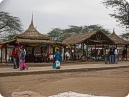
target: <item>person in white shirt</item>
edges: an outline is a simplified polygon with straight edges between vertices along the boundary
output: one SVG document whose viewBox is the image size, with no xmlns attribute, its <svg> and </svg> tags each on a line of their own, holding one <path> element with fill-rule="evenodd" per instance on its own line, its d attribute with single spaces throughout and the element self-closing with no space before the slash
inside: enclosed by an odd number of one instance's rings
<svg viewBox="0 0 129 97">
<path fill-rule="evenodd" d="M 65 54 L 66 59 L 70 59 L 70 55 L 68 50 Z"/>
<path fill-rule="evenodd" d="M 117 64 L 118 62 L 118 49 L 116 47 L 114 51 L 115 57 L 115 62 L 113 63 Z"/>
</svg>

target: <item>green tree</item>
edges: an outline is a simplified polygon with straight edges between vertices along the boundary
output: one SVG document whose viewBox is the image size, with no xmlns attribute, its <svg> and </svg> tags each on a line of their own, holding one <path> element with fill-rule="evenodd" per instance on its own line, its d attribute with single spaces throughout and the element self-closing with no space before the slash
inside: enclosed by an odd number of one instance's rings
<svg viewBox="0 0 129 97">
<path fill-rule="evenodd" d="M 129 38 L 129 33 L 124 33 L 120 35 L 120 37 L 125 39 L 128 40 Z"/>
<path fill-rule="evenodd" d="M 10 35 L 14 35 L 22 32 L 23 28 L 22 30 L 22 25 L 20 19 L 17 17 L 15 17 L 11 15 L 7 12 L 0 12 L 0 34 L 3 35 L 1 34 L 6 34 L 7 36 Z"/>
<path fill-rule="evenodd" d="M 102 3 L 106 8 L 110 8 L 109 7 L 113 8 L 114 13 L 112 14 L 108 14 L 112 17 L 115 18 L 117 22 L 120 22 L 119 26 L 120 24 L 120 26 L 128 28 L 129 26 L 129 2 L 125 0 L 103 0 Z"/>
<path fill-rule="evenodd" d="M 54 28 L 52 31 L 47 34 L 50 39 L 56 41 L 61 41 L 62 40 L 61 37 L 62 39 L 63 30 L 62 30 L 59 28 Z"/>
<path fill-rule="evenodd" d="M 103 26 L 97 25 L 89 25 L 91 26 L 87 26 L 88 29 L 88 33 L 89 32 L 93 30 L 100 30 L 104 32 L 107 36 L 111 34 L 107 28 L 106 30 Z"/>
</svg>

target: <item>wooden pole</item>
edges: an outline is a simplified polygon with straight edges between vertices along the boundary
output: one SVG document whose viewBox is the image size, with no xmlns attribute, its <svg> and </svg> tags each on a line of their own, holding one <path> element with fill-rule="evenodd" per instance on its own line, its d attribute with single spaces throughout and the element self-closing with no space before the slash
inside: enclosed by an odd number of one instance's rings
<svg viewBox="0 0 129 97">
<path fill-rule="evenodd" d="M 7 44 L 5 48 L 5 54 L 6 64 L 7 66 Z"/>
<path fill-rule="evenodd" d="M 95 61 L 97 58 L 96 47 L 96 43 L 95 46 Z"/>
<path fill-rule="evenodd" d="M 88 56 L 88 44 L 86 49 L 87 53 L 87 58 Z"/>
<path fill-rule="evenodd" d="M 2 62 L 2 46 L 1 48 L 1 64 Z"/>
<path fill-rule="evenodd" d="M 73 56 L 74 60 L 76 60 L 75 53 L 75 47 L 76 47 L 74 43 L 74 55 Z"/>
<path fill-rule="evenodd" d="M 54 45 L 53 48 L 53 61 L 54 61 L 55 49 Z"/>
<path fill-rule="evenodd" d="M 65 58 L 66 46 L 64 46 L 64 52 L 63 53 L 64 57 L 63 55 L 64 59 L 63 57 L 64 61 L 66 58 Z"/>
<path fill-rule="evenodd" d="M 126 62 L 127 60 L 127 44 L 126 46 Z"/>
<path fill-rule="evenodd" d="M 83 56 L 84 54 L 84 42 L 83 44 Z"/>
</svg>

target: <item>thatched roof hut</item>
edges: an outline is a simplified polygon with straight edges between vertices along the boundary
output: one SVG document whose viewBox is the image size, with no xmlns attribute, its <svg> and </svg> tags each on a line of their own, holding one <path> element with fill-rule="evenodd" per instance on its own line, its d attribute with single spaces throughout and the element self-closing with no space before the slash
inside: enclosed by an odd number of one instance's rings
<svg viewBox="0 0 129 97">
<path fill-rule="evenodd" d="M 81 34 L 75 34 L 70 37 L 66 38 L 63 42 L 64 43 L 72 45 L 82 43 L 89 44 L 87 45 L 91 44 L 89 45 L 100 44 L 111 44 L 115 42 L 111 39 L 105 34 L 101 31 L 99 30 L 95 30 L 93 31 Z"/>
<path fill-rule="evenodd" d="M 11 40 L 4 42 L 4 44 L 9 43 L 16 42 L 14 43 L 23 44 L 21 43 L 28 44 L 32 44 L 36 43 L 43 44 L 51 44 L 55 43 L 51 40 L 50 39 L 50 38 L 45 35 L 42 34 L 37 31 L 33 24 L 33 21 L 31 21 L 31 23 L 29 27 L 24 33 L 20 34 L 17 35 L 12 38 Z"/>
<path fill-rule="evenodd" d="M 119 45 L 123 45 L 128 44 L 127 41 L 121 38 L 117 35 L 116 34 L 113 29 L 113 33 L 108 37 L 111 38 L 115 43 L 115 44 Z"/>
</svg>

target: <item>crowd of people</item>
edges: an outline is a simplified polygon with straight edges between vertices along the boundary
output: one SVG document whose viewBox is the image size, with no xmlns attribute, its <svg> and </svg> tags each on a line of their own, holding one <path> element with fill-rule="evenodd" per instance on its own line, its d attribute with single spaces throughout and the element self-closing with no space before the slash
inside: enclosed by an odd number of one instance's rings
<svg viewBox="0 0 129 97">
<path fill-rule="evenodd" d="M 18 48 L 13 48 L 12 53 L 13 65 L 14 63 L 13 68 L 14 69 L 16 69 L 20 67 L 20 69 L 21 71 L 25 69 L 29 70 L 28 69 L 28 67 L 25 63 L 25 60 L 26 52 L 24 48 L 25 47 L 22 47 Z M 20 66 L 19 67 L 19 65 L 20 65 Z"/>
<path fill-rule="evenodd" d="M 119 50 L 117 48 L 111 47 L 110 49 L 106 48 L 105 57 L 105 64 L 109 64 L 107 63 L 112 64 L 117 64 L 120 56 L 121 56 L 119 53 Z M 127 52 L 125 48 L 124 47 L 122 53 L 122 59 L 126 60 L 126 58 Z"/>
<path fill-rule="evenodd" d="M 13 68 L 15 69 L 19 68 L 21 71 L 25 69 L 29 70 L 28 69 L 28 67 L 25 63 L 25 60 L 26 52 L 24 47 L 19 47 L 21 48 L 14 48 L 12 52 L 13 64 L 14 62 Z M 117 48 L 111 47 L 110 49 L 106 48 L 105 51 L 105 64 L 117 64 L 119 59 L 120 53 L 119 55 L 119 50 Z M 54 59 L 52 67 L 54 69 L 56 69 L 54 68 L 59 69 L 60 67 L 60 65 L 62 61 L 62 56 L 59 50 L 60 49 L 56 49 L 55 55 L 53 61 Z M 126 59 L 127 52 L 125 48 L 124 47 L 122 54 L 122 58 L 125 59 Z M 70 55 L 68 49 L 65 54 L 65 56 L 68 58 L 66 59 L 70 59 Z M 58 64 L 58 68 L 57 67 L 57 63 Z"/>
<path fill-rule="evenodd" d="M 12 53 L 13 65 L 13 69 L 18 69 L 19 68 L 22 72 L 22 70 L 27 69 L 28 71 L 28 67 L 25 63 L 25 60 L 26 52 L 24 47 L 19 47 L 21 48 L 13 48 Z M 56 50 L 53 63 L 52 68 L 55 69 L 60 69 L 60 65 L 62 61 L 62 56 L 59 50 L 60 49 L 56 49 Z M 58 62 L 58 67 L 57 65 Z"/>
</svg>

